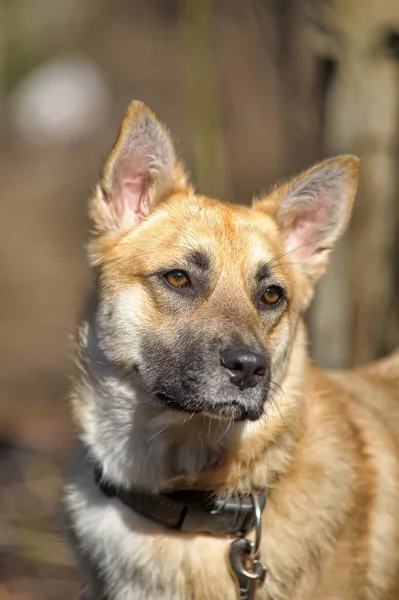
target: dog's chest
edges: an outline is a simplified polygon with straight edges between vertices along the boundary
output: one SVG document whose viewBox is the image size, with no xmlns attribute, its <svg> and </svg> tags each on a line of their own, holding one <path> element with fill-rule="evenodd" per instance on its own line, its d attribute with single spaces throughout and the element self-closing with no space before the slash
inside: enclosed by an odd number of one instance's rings
<svg viewBox="0 0 399 600">
<path fill-rule="evenodd" d="M 70 485 L 67 489 L 67 506 L 77 543 L 82 539 L 82 546 L 76 549 L 78 554 L 83 554 L 92 566 L 93 591 L 86 596 L 91 600 L 98 599 L 98 593 L 113 600 L 146 600 L 150 598 L 169 600 L 237 600 L 237 589 L 228 565 L 228 554 L 231 540 L 211 536 L 179 534 L 163 529 L 141 517 L 122 505 L 118 500 L 110 501 L 90 486 L 86 488 Z"/>
</svg>

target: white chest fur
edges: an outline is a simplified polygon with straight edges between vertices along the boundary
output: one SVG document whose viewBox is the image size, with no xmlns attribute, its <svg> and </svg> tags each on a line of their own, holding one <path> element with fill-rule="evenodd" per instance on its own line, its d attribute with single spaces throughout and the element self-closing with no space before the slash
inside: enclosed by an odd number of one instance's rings
<svg viewBox="0 0 399 600">
<path fill-rule="evenodd" d="M 107 498 L 95 485 L 92 473 L 80 472 L 66 488 L 66 502 L 72 528 L 78 543 L 82 540 L 81 550 L 96 567 L 97 572 L 102 574 L 101 579 L 106 582 L 106 590 L 94 573 L 92 577 L 96 590 L 87 590 L 87 598 L 98 600 L 98 592 L 115 600 L 210 600 L 214 599 L 237 600 L 236 586 L 228 566 L 228 553 L 231 540 L 207 535 L 194 535 L 175 533 L 145 519 L 122 504 L 119 500 Z"/>
</svg>

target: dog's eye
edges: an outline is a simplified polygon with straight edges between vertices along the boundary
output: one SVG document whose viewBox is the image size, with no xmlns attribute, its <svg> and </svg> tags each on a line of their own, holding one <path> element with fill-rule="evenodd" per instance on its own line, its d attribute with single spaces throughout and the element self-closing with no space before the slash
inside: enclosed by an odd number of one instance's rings
<svg viewBox="0 0 399 600">
<path fill-rule="evenodd" d="M 274 286 L 269 286 L 266 290 L 263 295 L 263 300 L 269 305 L 274 305 L 278 303 L 283 297 L 283 289 L 278 286 L 272 285 Z"/>
<path fill-rule="evenodd" d="M 167 282 L 172 286 L 178 288 L 188 287 L 190 284 L 190 280 L 187 274 L 183 271 L 177 270 L 167 272 L 164 276 Z"/>
</svg>

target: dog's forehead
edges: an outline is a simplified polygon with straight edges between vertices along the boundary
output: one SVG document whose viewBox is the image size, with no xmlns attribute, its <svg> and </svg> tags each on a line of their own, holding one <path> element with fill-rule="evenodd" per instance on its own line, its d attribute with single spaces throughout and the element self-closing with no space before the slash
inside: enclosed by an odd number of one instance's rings
<svg viewBox="0 0 399 600">
<path fill-rule="evenodd" d="M 207 197 L 184 194 L 178 194 L 165 202 L 145 221 L 129 233 L 115 246 L 105 260 L 106 270 L 114 277 L 116 266 L 121 272 L 121 277 L 129 283 L 131 275 L 147 275 L 167 269 L 181 268 L 189 271 L 193 267 L 203 271 L 212 271 L 214 275 L 223 273 L 231 282 L 252 277 L 262 278 L 262 269 L 267 268 L 267 272 L 277 274 L 282 282 L 288 283 L 291 276 L 290 267 L 286 265 L 287 261 L 276 260 L 284 251 L 280 233 L 274 220 L 266 214 L 247 207 L 224 203 Z"/>
<path fill-rule="evenodd" d="M 179 254 L 198 249 L 211 258 L 216 258 L 225 255 L 236 260 L 243 260 L 255 263 L 271 260 L 281 249 L 281 240 L 275 222 L 268 216 L 247 207 L 225 203 L 205 197 L 194 195 L 190 197 L 179 196 L 165 205 L 154 220 L 152 226 L 158 230 L 157 239 L 159 246 L 163 246 L 165 251 L 172 251 Z"/>
</svg>

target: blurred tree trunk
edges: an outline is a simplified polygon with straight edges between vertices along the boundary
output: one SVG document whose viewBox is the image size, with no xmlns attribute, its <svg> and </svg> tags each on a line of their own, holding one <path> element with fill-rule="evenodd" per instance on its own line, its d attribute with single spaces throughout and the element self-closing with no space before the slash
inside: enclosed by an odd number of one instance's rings
<svg viewBox="0 0 399 600">
<path fill-rule="evenodd" d="M 335 72 L 326 95 L 324 144 L 326 154 L 353 153 L 361 157 L 361 173 L 359 191 L 348 234 L 338 247 L 327 275 L 322 282 L 313 321 L 316 359 L 328 366 L 337 367 L 369 361 L 390 349 L 398 341 L 399 315 L 393 299 L 399 292 L 393 288 L 399 211 L 397 169 L 398 159 L 397 145 L 399 96 L 398 60 L 399 48 L 399 2 L 395 0 L 376 0 L 364 3 L 360 0 L 334 0 L 312 3 L 314 22 L 319 29 L 317 50 L 328 60 L 335 62 Z"/>
<path fill-rule="evenodd" d="M 189 130 L 191 134 L 193 156 L 192 161 L 195 180 L 198 186 L 211 195 L 222 198 L 226 196 L 227 179 L 226 174 L 227 169 L 225 147 L 222 134 L 220 96 L 217 84 L 218 78 L 218 71 L 215 62 L 215 47 L 213 35 L 213 10 L 211 0 L 180 0 L 180 18 L 184 68 L 184 74 Z"/>
<path fill-rule="evenodd" d="M 315 110 L 313 58 L 303 35 L 304 23 L 302 5 L 288 0 L 228 0 L 204 0 L 179 0 L 187 104 L 193 151 L 193 171 L 200 189 L 236 202 L 249 204 L 253 195 L 261 192 L 278 178 L 292 174 L 308 165 L 316 156 L 317 119 Z"/>
</svg>

